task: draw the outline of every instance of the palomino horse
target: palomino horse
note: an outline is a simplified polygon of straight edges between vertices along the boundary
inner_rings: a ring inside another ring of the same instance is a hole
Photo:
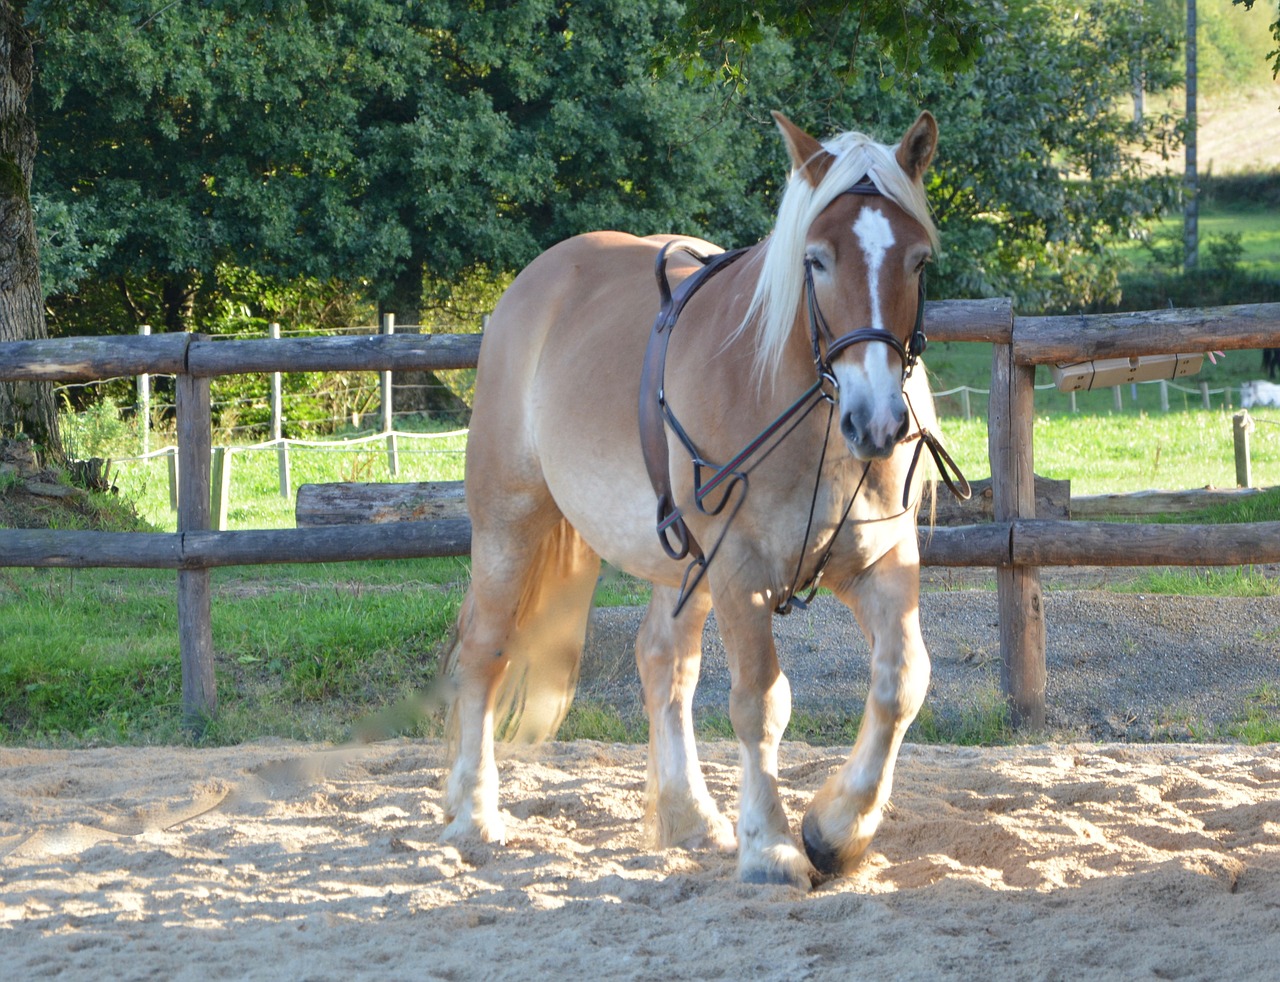
[[[705,266],[677,245],[662,252],[670,283],[699,277],[695,293],[676,286],[677,314],[654,326],[661,292],[652,282],[656,258],[670,237],[639,238],[611,231],[578,236],[549,249],[518,276],[492,314],[481,348],[466,467],[466,494],[473,523],[472,576],[450,658],[455,755],[446,790],[447,838],[470,836],[501,842],[505,835],[494,752],[495,734],[538,740],[554,734],[572,698],[600,558],[654,584],[635,650],[650,724],[647,813],[657,845],[702,843],[737,850],[742,880],[809,886],[816,874],[848,870],[866,851],[889,795],[898,748],[925,695],[931,667],[918,624],[919,560],[916,517],[925,483],[915,462],[937,421],[923,370],[910,371],[922,346],[923,269],[936,242],[921,180],[936,148],[937,123],[925,112],[893,148],[849,132],[822,144],[776,114],[793,167],[772,235],[730,263],[714,256]],[[821,566],[825,585],[850,608],[870,641],[872,677],[864,719],[851,755],[818,793],[803,820],[803,850],[792,834],[777,788],[778,747],[790,714],[790,688],[775,651],[770,618],[812,585]],[[704,623],[713,607],[730,663],[730,718],[740,745],[742,771],[737,832],[709,795],[696,754],[692,710]],[[657,445],[638,434],[645,415],[658,418]],[[640,385],[647,350],[658,384]],[[653,355],[652,333],[666,350]]]

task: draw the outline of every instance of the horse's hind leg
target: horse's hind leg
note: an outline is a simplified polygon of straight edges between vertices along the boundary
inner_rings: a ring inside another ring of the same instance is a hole
[[[717,621],[727,652],[731,676],[730,715],[739,744],[742,769],[738,825],[739,877],[752,883],[784,883],[807,890],[811,885],[811,865],[794,840],[778,789],[778,749],[791,713],[791,686],[779,666],[772,631],[772,611],[765,597],[730,586],[715,591]]]
[[[923,702],[928,686],[931,665],[920,631],[918,611],[919,573],[912,542],[889,554],[852,584],[832,587],[855,614],[871,644],[871,677],[864,717],[850,757],[816,795],[805,816],[802,831],[805,848],[815,867],[824,873],[839,874],[855,866],[868,848],[891,792],[894,767],[902,739]]]
[[[710,844],[723,850],[733,849],[735,839],[731,823],[720,814],[707,789],[698,761],[693,729],[692,704],[700,668],[702,631],[710,609],[710,597],[704,588],[693,593],[677,617],[671,616],[680,591],[656,585],[636,643],[636,655],[650,726],[646,821],[658,846]]]
[[[498,805],[498,776],[494,753],[495,709],[507,674],[527,669],[530,674],[551,664],[566,707],[572,691],[598,559],[562,521],[552,508],[530,511],[521,522],[500,523],[491,528],[478,524],[473,537],[473,578],[459,617],[457,641],[450,656],[454,689],[451,716],[455,743],[453,764],[445,790],[446,838],[475,835],[486,841],[504,841],[505,827]],[[572,672],[567,675],[563,665],[571,663]]]

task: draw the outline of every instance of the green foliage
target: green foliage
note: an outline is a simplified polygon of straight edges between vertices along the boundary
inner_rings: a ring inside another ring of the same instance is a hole
[[[292,0],[267,5],[225,0],[191,7],[170,5],[143,17],[129,0],[74,4],[47,25],[35,108],[42,125],[39,185],[50,221],[61,221],[58,284],[66,288],[84,269],[112,282],[163,279],[164,324],[172,329],[190,321],[193,298],[224,266],[240,266],[279,282],[343,280],[386,302],[393,297],[415,307],[425,271],[433,282],[448,282],[481,263],[497,273],[519,268],[550,243],[587,228],[626,227],[642,234],[738,214],[744,195],[729,160],[735,130],[702,122],[716,96],[652,71],[651,51],[675,26],[676,9],[658,0],[608,0],[553,4],[541,0],[471,5],[370,0],[323,6]]]
[[[896,76],[907,80],[926,67],[949,75],[972,67],[983,46],[989,18],[985,8],[968,0],[862,0],[857,5],[837,0],[813,0],[799,4],[782,0],[758,0],[749,4],[734,0],[688,0],[681,22],[682,30],[673,43],[686,62],[690,77],[713,77],[740,83],[747,77],[752,51],[773,36],[832,47],[840,74],[850,78],[858,73],[863,42],[885,59],[890,81]],[[851,43],[831,44],[836,37],[853,39]]]
[[[280,294],[305,284],[320,295],[360,291],[403,315],[417,308],[425,275],[427,320],[450,316],[450,306],[480,295],[478,277],[497,284],[552,242],[592,228],[697,232],[731,247],[763,237],[786,166],[766,111],[779,106],[820,133],[855,126],[892,140],[925,105],[941,119],[943,141],[931,191],[948,246],[931,284],[937,296],[1014,295],[1023,311],[1114,296],[1119,264],[1110,250],[1169,201],[1170,187],[1138,179],[1135,151],[1176,142],[1172,119],[1154,116],[1135,125],[1117,108],[1137,77],[1156,92],[1173,80],[1177,27],[1162,4],[1137,19],[1120,0],[1097,0],[1081,8],[1045,0],[989,10],[963,0],[920,0],[909,6],[874,0],[859,5],[694,3],[683,11],[661,0],[452,4],[364,0],[321,6],[297,0],[261,5],[235,0],[141,12],[128,0],[33,7],[46,31],[36,96],[42,151],[36,189],[55,291],[81,287],[82,301],[54,298],[57,329],[94,320],[93,298],[111,297],[110,330],[232,322],[238,309],[254,320],[283,319]],[[730,94],[662,65],[655,55],[674,36],[734,69]]]

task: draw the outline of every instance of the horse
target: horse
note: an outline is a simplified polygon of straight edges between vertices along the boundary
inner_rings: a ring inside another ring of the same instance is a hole
[[[466,498],[473,525],[472,575],[446,659],[452,763],[444,788],[445,840],[505,841],[494,740],[539,740],[553,737],[572,699],[601,560],[653,584],[634,650],[650,725],[645,824],[655,844],[736,850],[741,881],[809,886],[855,867],[867,850],[889,797],[899,747],[926,694],[931,665],[920,630],[918,511],[937,464],[937,419],[922,365],[924,270],[938,243],[922,182],[939,140],[935,117],[924,111],[894,146],[851,131],[821,143],[778,112],[773,115],[792,164],[772,231],[765,240],[732,256],[706,241],[594,231],[554,245],[522,270],[496,305],[481,343],[465,471]],[[815,795],[794,837],[778,789],[778,750],[790,714],[791,690],[775,649],[771,617],[803,603],[818,578],[855,616],[870,643],[871,681],[863,721],[849,756]],[[740,801],[735,827],[708,793],[696,752],[692,710],[704,625],[713,607],[731,671],[730,718],[741,751]],[[658,447],[640,433],[644,417],[658,418]],[[679,314],[659,316],[674,289]],[[915,467],[926,441],[936,460]],[[641,380],[657,361],[658,388]]]
[[[1280,406],[1280,384],[1260,380],[1242,383],[1240,387],[1240,402],[1241,408],[1247,408],[1273,406]]]

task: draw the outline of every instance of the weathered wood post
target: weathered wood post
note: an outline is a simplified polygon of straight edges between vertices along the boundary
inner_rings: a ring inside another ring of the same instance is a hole
[[[272,411],[271,438],[277,449],[280,496],[286,499],[291,498],[291,479],[288,446],[282,435],[283,406],[282,401],[282,375],[278,371],[271,374],[271,407]],[[280,323],[269,324],[270,336],[273,340],[279,340],[281,335]]]
[[[1242,410],[1233,416],[1234,452],[1237,487],[1252,488],[1250,437],[1255,428],[1255,424],[1247,410]]]
[[[216,713],[217,708],[211,616],[211,574],[208,568],[178,570],[178,602],[179,636],[182,676],[182,712],[184,726],[199,735]],[[176,376],[177,431],[179,467],[179,497],[177,529],[179,533],[208,530],[210,525],[211,487],[211,414],[210,379],[181,373]],[[191,335],[192,340],[202,339],[201,335]]]
[[[1018,365],[1014,358],[1015,343],[994,345],[989,417],[989,454],[991,463],[994,521],[1011,522],[1035,517],[1035,483],[1032,435],[1034,419],[1034,365]],[[1018,727],[1041,728],[1045,725],[1046,689],[1045,624],[1038,567],[1011,565],[997,568],[1002,690],[1009,702],[1013,724]]]

